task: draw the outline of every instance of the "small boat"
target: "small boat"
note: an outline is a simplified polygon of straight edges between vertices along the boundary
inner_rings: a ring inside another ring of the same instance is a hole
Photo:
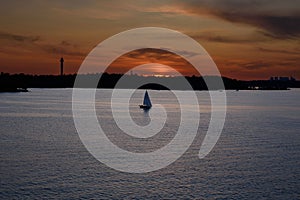
[[[144,100],[142,105],[139,105],[141,109],[142,109],[146,110],[151,108],[152,106],[150,98],[148,94],[147,89],[144,96]]]

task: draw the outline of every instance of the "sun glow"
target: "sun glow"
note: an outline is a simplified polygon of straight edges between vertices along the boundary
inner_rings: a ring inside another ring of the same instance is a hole
[[[156,63],[150,63],[148,64],[142,65],[142,67],[138,67],[140,68],[134,70],[134,74],[135,74],[147,77],[147,76],[162,77],[170,77],[174,76],[174,69],[169,66],[164,65]]]

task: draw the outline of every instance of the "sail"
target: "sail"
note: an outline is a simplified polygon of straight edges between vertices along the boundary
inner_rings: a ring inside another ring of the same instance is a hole
[[[152,107],[152,105],[150,99],[150,98],[147,91],[146,90],[144,97],[143,105],[145,105],[151,107]]]

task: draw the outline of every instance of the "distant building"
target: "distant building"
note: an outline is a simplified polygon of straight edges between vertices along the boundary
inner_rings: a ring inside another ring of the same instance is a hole
[[[65,67],[63,65],[64,61],[63,57],[61,57],[60,62],[60,75],[63,76],[64,71],[63,67]]]
[[[279,77],[279,81],[289,81],[289,77]]]
[[[270,79],[268,80],[273,81],[296,81],[296,79],[295,78],[291,76],[292,77],[278,77],[274,76],[276,77],[270,77]]]

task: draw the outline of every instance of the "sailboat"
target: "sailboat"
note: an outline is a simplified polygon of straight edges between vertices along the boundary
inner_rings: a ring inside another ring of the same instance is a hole
[[[152,107],[152,106],[150,98],[148,94],[147,89],[144,96],[143,104],[141,105],[139,105],[141,109],[146,109],[144,110],[149,109]]]

